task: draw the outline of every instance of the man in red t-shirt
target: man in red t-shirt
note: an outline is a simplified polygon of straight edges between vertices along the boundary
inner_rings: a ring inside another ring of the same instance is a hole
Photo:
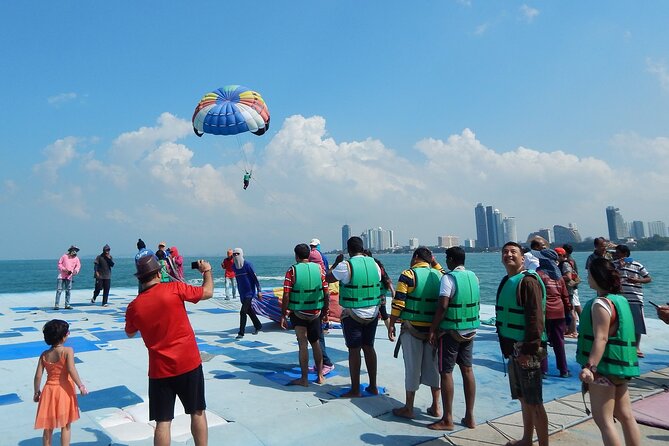
[[[201,287],[196,287],[180,282],[169,282],[161,283],[160,265],[153,255],[140,258],[136,266],[141,292],[127,307],[125,330],[128,337],[134,337],[139,330],[149,353],[149,418],[156,421],[154,437],[154,445],[169,445],[171,440],[171,422],[174,417],[174,407],[176,395],[181,400],[186,413],[191,415],[191,431],[196,446],[206,446],[208,441],[207,422],[205,413],[204,380],[200,355],[193,330],[185,308],[185,301],[195,303],[213,297],[213,280],[211,266],[207,261],[198,260],[199,270],[203,275],[203,283]]]
[[[225,300],[230,300],[231,294],[233,299],[237,297],[237,291],[234,267],[234,263],[233,250],[228,248],[227,253],[227,257],[221,262],[221,266],[225,271],[224,280]]]

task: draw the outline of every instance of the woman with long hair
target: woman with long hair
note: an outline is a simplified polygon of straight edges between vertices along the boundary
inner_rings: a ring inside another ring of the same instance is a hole
[[[627,300],[621,295],[620,278],[612,262],[604,258],[597,258],[590,263],[588,281],[590,287],[597,292],[597,297],[585,304],[580,322],[577,349],[577,361],[582,367],[579,377],[589,390],[593,418],[599,429],[605,446],[617,446],[621,444],[614,423],[614,418],[621,422],[626,446],[640,446],[640,431],[633,415],[628,389],[628,382],[631,378],[639,376],[639,369],[636,348],[634,320]]]

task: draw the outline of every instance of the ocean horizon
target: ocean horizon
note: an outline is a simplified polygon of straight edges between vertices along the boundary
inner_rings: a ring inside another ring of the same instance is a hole
[[[55,295],[58,259],[22,260],[0,260],[0,268],[10,280],[0,281],[0,294],[39,292],[53,290]],[[632,253],[633,258],[644,264],[653,279],[651,283],[644,286],[645,302],[652,301],[660,305],[669,302],[669,277],[662,272],[669,270],[669,252],[659,251],[637,251]],[[466,258],[466,267],[476,273],[480,280],[482,303],[494,305],[497,288],[500,280],[505,274],[500,253],[469,253]],[[262,287],[268,289],[282,286],[285,272],[294,262],[293,255],[247,255],[246,259],[252,263]],[[135,276],[134,256],[114,256],[115,266],[112,271],[111,294],[120,289],[136,289],[137,283]],[[201,258],[209,261],[213,266],[215,293],[221,293],[223,288],[223,271],[220,264],[225,255],[211,256],[184,256],[184,271],[186,282],[193,284],[201,284],[201,275],[195,270],[190,269],[191,262]],[[403,270],[409,267],[411,254],[378,254],[377,258],[383,263],[394,284]],[[94,287],[93,268],[94,256],[83,256],[81,272],[74,279],[73,290],[90,290],[91,294]],[[588,286],[584,267],[588,252],[577,252],[573,254],[578,266],[582,281],[578,291],[583,302],[596,296]],[[644,306],[646,317],[656,318],[656,313],[653,307],[648,304]],[[437,260],[445,267],[444,253],[437,253]],[[336,256],[328,254],[327,259],[332,263]]]

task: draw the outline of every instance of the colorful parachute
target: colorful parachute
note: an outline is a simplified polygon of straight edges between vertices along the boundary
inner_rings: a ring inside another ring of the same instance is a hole
[[[205,133],[217,135],[233,135],[249,131],[254,134],[262,136],[269,128],[270,117],[268,108],[260,94],[240,85],[229,85],[204,95],[197,106],[192,117],[193,128],[196,135],[201,136]]]

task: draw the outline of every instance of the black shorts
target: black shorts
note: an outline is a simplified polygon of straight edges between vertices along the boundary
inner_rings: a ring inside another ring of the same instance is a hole
[[[374,346],[375,335],[378,324],[378,319],[374,318],[370,323],[364,324],[349,316],[344,318],[341,320],[345,342],[347,348],[360,348],[363,346]]]
[[[310,343],[314,343],[320,339],[321,321],[321,317],[316,317],[311,320],[304,319],[298,316],[292,311],[289,317],[291,324],[295,327],[306,327],[307,331],[307,338]]]
[[[439,347],[440,356],[439,357],[439,369],[440,373],[452,373],[453,370],[456,363],[460,366],[465,367],[472,367],[473,339],[467,341],[459,342],[448,332],[440,338]]]
[[[196,369],[174,377],[164,378],[149,378],[149,419],[157,422],[164,421],[171,421],[174,417],[174,408],[176,396],[178,396],[184,407],[186,414],[191,414],[197,411],[206,409],[204,389],[204,377],[201,363]]]
[[[542,373],[540,368],[532,369],[523,369],[513,358],[509,358],[508,370],[511,395],[512,399],[524,398],[525,403],[534,405],[543,404],[542,387]]]

